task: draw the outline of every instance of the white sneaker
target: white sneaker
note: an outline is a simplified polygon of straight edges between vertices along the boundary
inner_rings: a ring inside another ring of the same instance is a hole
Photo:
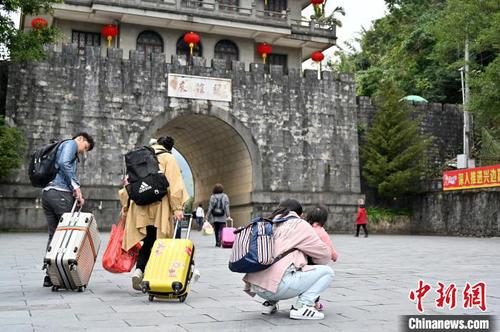
[[[135,269],[134,273],[133,271],[132,282],[132,287],[136,290],[142,291],[141,290],[141,283],[143,279],[143,272],[139,269]]]
[[[312,306],[308,306],[304,305],[301,308],[297,309],[292,306],[289,317],[292,319],[309,320],[319,320],[324,319],[324,314],[320,312]]]
[[[265,315],[270,315],[276,313],[278,309],[278,306],[277,302],[267,301],[265,301],[262,305],[262,309],[261,313]]]

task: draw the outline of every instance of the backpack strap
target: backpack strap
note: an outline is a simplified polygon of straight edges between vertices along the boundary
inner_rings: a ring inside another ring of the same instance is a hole
[[[275,257],[273,261],[273,264],[279,260],[283,258],[289,254],[296,250],[299,250],[295,248],[292,248]]]

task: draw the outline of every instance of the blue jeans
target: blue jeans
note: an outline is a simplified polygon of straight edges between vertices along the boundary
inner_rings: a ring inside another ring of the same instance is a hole
[[[282,300],[293,298],[298,296],[297,303],[300,307],[300,304],[311,306],[313,305],[322,292],[328,288],[334,279],[334,272],[328,265],[317,265],[313,270],[305,271],[297,270],[292,266],[286,270],[275,294],[269,291],[264,291],[256,290],[256,294],[267,300],[276,302]]]

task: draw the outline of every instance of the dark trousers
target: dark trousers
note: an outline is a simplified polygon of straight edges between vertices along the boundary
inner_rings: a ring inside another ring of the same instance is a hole
[[[220,247],[221,241],[221,236],[222,230],[226,225],[226,223],[224,222],[215,222],[213,223],[214,227],[214,236],[215,234],[216,245],[219,245]]]
[[[359,236],[360,229],[362,226],[365,234],[366,237],[368,234],[367,228],[366,224],[357,224],[356,236]]]
[[[71,212],[72,207],[74,202],[74,198],[72,192],[66,192],[53,189],[42,192],[42,205],[47,222],[48,230],[48,237],[47,248],[49,246],[62,214],[69,212]]]
[[[197,227],[198,225],[198,230],[201,231],[203,223],[203,217],[196,217]]]
[[[137,259],[136,268],[144,272],[151,253],[151,251],[157,236],[157,228],[154,226],[146,226],[146,236],[147,237],[143,238],[143,243]],[[180,226],[177,230],[175,238],[181,238],[181,230]]]
[[[146,236],[143,240],[143,243],[137,259],[136,268],[144,272],[147,263],[150,256],[151,250],[156,239],[157,235],[157,228],[153,226],[146,226]]]

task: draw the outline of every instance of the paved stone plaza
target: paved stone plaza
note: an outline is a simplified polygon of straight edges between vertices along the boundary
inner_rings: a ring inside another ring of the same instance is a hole
[[[368,238],[357,238],[347,235],[332,235],[333,240],[340,254],[340,262],[333,264],[337,279],[321,299],[326,305],[324,321],[296,321],[288,319],[288,311],[293,301],[283,301],[277,314],[270,316],[260,315],[260,299],[252,299],[242,291],[241,275],[232,273],[226,268],[230,250],[213,247],[213,238],[203,236],[195,230],[192,237],[196,246],[196,261],[202,277],[193,287],[185,303],[173,302],[149,302],[147,296],[132,290],[129,274],[114,275],[102,269],[99,259],[87,290],[83,293],[61,291],[54,293],[48,288],[42,288],[42,257],[47,235],[40,233],[0,233],[0,255],[3,268],[0,272],[0,331],[167,331],[260,331],[264,330],[283,331],[397,331],[399,327],[399,315],[417,314],[416,305],[408,300],[408,294],[411,289],[416,289],[419,278],[432,285],[432,291],[426,296],[424,307],[426,313],[480,313],[479,308],[438,311],[433,302],[436,298],[436,281],[457,284],[457,305],[461,308],[463,287],[467,281],[473,284],[481,280],[487,282],[487,314],[500,313],[500,242],[498,238],[475,238],[373,235]],[[109,234],[105,232],[100,252],[102,256]]]

